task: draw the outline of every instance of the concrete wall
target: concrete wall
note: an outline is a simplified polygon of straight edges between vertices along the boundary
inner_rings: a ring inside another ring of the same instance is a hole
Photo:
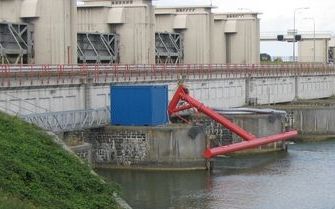
[[[180,7],[176,8],[155,8],[156,24],[156,32],[179,32],[182,34],[184,42],[183,41],[184,51],[184,64],[207,64],[211,63],[211,37],[213,21],[213,15],[210,7]]]
[[[314,77],[311,76],[307,77],[299,77],[297,83],[298,81],[298,93],[297,97],[300,99],[308,99],[325,98],[333,96],[335,92],[334,79],[334,77],[326,76],[322,76]]]
[[[335,108],[333,107],[318,107],[308,108],[304,107],[306,108],[292,109],[287,110],[293,112],[294,120],[294,128],[295,128],[300,131],[301,135],[334,135],[335,133],[335,120],[334,122],[335,114]]]
[[[230,116],[234,122],[244,129],[255,135],[257,137],[263,137],[272,135],[280,133],[285,130],[284,123],[285,116],[277,114],[266,114],[254,115],[236,115]],[[253,150],[253,152],[266,152],[270,151],[281,150],[285,148],[283,142],[277,142],[266,145],[261,146]],[[234,143],[243,141],[240,137],[234,135],[233,140]],[[246,150],[245,152],[251,152]]]
[[[334,122],[335,114],[335,103],[334,99],[329,99],[325,100],[315,100],[301,101],[290,104],[284,105],[275,105],[270,107],[272,108],[285,110],[288,113],[292,115],[292,121],[291,121],[293,128],[299,131],[299,135],[298,138],[304,140],[310,140],[314,141],[317,140],[321,140],[331,138],[333,139],[335,134],[335,120]]]
[[[248,83],[249,92],[248,97],[251,100],[257,101],[257,104],[282,103],[281,102],[293,101],[296,97],[296,93],[295,78],[291,77],[285,77],[281,78],[255,78],[251,79]]]
[[[0,21],[4,21],[16,23],[22,23],[22,22],[31,24],[33,31],[34,53],[34,59],[31,63],[42,64],[53,64],[76,63],[76,19],[76,0],[0,0]]]
[[[272,135],[280,133],[285,129],[285,119],[284,115],[272,114],[248,114],[246,115],[226,115],[225,117],[230,119],[233,122],[258,137],[263,137]],[[215,147],[235,143],[241,142],[243,140],[236,135],[231,133],[231,132],[220,124],[205,116],[199,118],[197,117],[194,119],[204,125],[206,132],[208,138],[210,139],[211,147]],[[264,152],[278,150],[283,150],[283,142],[278,142],[259,147],[255,149],[245,151],[249,153],[252,152]]]
[[[154,19],[154,9],[150,1],[119,1],[115,0],[111,1],[92,1],[86,0],[84,5],[78,7],[78,30],[81,32],[88,32],[115,33],[119,35],[120,39],[119,45],[120,59],[120,64],[154,64],[155,60],[155,48]]]
[[[259,77],[243,78],[225,78],[221,79],[217,78],[207,79],[188,79],[185,83],[190,90],[190,94],[208,106],[220,109],[232,107],[239,107],[245,105],[251,100],[258,104],[269,104],[290,102],[296,99],[314,99],[330,97],[335,94],[335,76],[331,75],[327,76],[323,75],[317,76],[302,76],[300,77],[286,76],[274,78]],[[110,105],[109,91],[109,82],[96,85],[91,81],[86,81],[82,80],[78,83],[69,76],[65,84],[61,84],[50,79],[45,76],[44,80],[37,80],[30,88],[22,87],[16,88],[12,82],[13,88],[2,88],[0,91],[0,109],[10,113],[9,110],[23,114],[27,114],[33,112],[41,113],[47,111],[53,112],[58,111],[75,110],[89,108],[103,108]],[[177,87],[176,80],[157,81],[155,82],[150,80],[140,82],[138,81],[110,81],[121,84],[147,83],[158,84],[167,84],[169,87],[169,98],[172,97]],[[104,76],[95,79],[106,80]],[[19,79],[14,82],[24,82]]]
[[[315,61],[314,58],[314,40],[304,40],[299,42],[298,47],[298,54],[299,62],[315,62],[326,63],[328,60],[328,40],[326,39],[316,39],[315,42]]]
[[[226,59],[227,63],[234,64],[258,64],[260,61],[260,25],[259,20],[256,13],[227,13],[225,14],[220,14],[226,17],[225,31],[226,37],[226,44],[227,50],[226,54],[227,58]]]
[[[12,113],[13,112],[18,112],[21,114],[41,113],[48,112],[54,112],[72,110],[85,109],[85,86],[78,86],[76,87],[69,87],[47,88],[28,88],[17,90],[12,90],[0,91],[0,109],[6,112]]]
[[[224,16],[216,15],[214,15],[214,19],[212,37],[211,63],[215,64],[226,63],[227,63],[227,55],[226,36],[225,31],[226,19]]]
[[[108,14],[110,9],[108,7],[104,7],[100,6],[102,7],[78,7],[78,24],[77,22],[78,28],[78,32],[94,32],[107,33],[111,32],[111,26],[108,24],[106,24],[108,20]]]
[[[184,64],[222,64],[226,63],[237,64],[256,64],[260,62],[259,58],[260,50],[260,27],[257,13],[229,13],[213,14],[210,7],[178,7],[174,8],[156,8],[155,12],[156,16],[156,32],[182,32],[184,39]]]
[[[168,125],[170,126],[154,127],[107,127],[102,130],[92,131],[85,136],[87,142],[91,143],[93,147],[93,161],[96,167],[146,168],[161,169],[206,169],[206,162],[201,153],[206,149],[206,140],[204,132],[201,128],[182,125]],[[195,135],[189,136],[190,131],[191,132]]]

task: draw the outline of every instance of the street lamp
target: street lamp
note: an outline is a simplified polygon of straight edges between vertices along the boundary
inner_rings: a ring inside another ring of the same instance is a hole
[[[316,60],[316,38],[315,23],[315,19],[311,17],[309,18],[303,18],[306,20],[312,20],[313,22],[313,54],[314,52],[313,57],[313,61],[315,64]]]
[[[293,62],[295,62],[295,44],[296,40],[295,42],[296,28],[296,12],[300,10],[310,9],[308,8],[310,7],[302,7],[298,8],[295,8],[294,11],[294,20],[293,35]]]

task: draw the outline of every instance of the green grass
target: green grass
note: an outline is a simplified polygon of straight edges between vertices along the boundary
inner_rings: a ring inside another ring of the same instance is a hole
[[[24,201],[16,198],[10,195],[6,194],[2,192],[0,192],[0,209],[36,209],[38,208],[33,205],[28,201]]]
[[[118,190],[116,185],[102,183],[99,177],[92,175],[89,166],[80,162],[76,157],[71,155],[51,141],[51,137],[41,130],[32,125],[26,123],[17,118],[0,113],[0,208],[24,208],[62,209],[117,208],[113,196]],[[20,204],[26,205],[26,207],[21,207]]]

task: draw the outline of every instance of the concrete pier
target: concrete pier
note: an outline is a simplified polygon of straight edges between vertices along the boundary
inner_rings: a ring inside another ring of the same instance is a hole
[[[207,147],[216,147],[241,142],[241,138],[233,134],[221,125],[207,117],[201,115],[197,116],[194,115],[188,118],[195,125],[186,125],[177,121],[172,119],[175,123],[164,126],[148,127],[150,126],[109,126],[102,128],[64,134],[64,140],[78,156],[90,162],[94,167],[99,168],[162,170],[201,170],[210,169],[212,164],[202,156]],[[272,114],[251,114],[244,115],[229,115],[228,118],[240,126],[258,137],[268,136],[282,132],[286,126],[286,118],[284,115]],[[254,153],[279,151],[285,149],[285,143],[281,142],[278,142],[252,149],[237,153]]]
[[[273,105],[272,104],[271,108],[281,109],[287,111],[291,115],[293,128],[299,130],[299,136],[296,140],[311,141],[315,141],[324,140],[335,137],[335,120],[334,122],[335,114],[335,99],[333,98],[327,99],[311,100],[297,101],[292,103]]]
[[[236,124],[237,124],[242,128],[248,131],[257,137],[263,137],[272,135],[280,133],[284,130],[287,124],[286,119],[284,115],[274,114],[250,114],[238,115],[236,114],[224,116],[226,117]],[[202,115],[200,119],[194,119],[195,121],[197,120],[204,125],[206,132],[207,136],[210,141],[211,147],[226,145],[234,143],[242,142],[242,139],[236,135],[232,133],[220,124]],[[285,142],[276,142],[253,149],[244,150],[236,153],[254,153],[269,152],[278,151],[286,149]]]
[[[85,135],[85,140],[91,143],[92,147],[94,166],[99,168],[104,167],[112,168],[135,169],[147,169],[170,170],[181,169],[186,170],[203,169],[207,169],[206,164],[206,160],[201,156],[206,147],[206,136],[203,128],[184,125],[167,125],[169,126],[148,127],[144,126],[140,127],[111,126],[96,130],[92,130]]]

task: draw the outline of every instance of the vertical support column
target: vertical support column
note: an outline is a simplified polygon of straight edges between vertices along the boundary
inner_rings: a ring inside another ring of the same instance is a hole
[[[71,34],[70,38],[70,42],[68,46],[68,52],[67,50],[68,56],[67,60],[68,64],[76,64],[77,62],[77,1],[75,0],[69,0],[71,1],[70,16],[70,34]]]
[[[294,80],[295,84],[294,82],[295,94],[294,101],[297,101],[299,98],[299,80],[297,74],[294,78]]]
[[[91,104],[91,91],[92,83],[93,79],[88,77],[86,80],[82,80],[81,83],[80,91],[82,95],[82,101],[83,107],[85,110],[90,109],[92,105]]]
[[[245,79],[245,104],[249,105],[247,104],[249,104],[250,93],[251,89],[250,87],[251,83],[250,85],[251,81],[251,75],[249,74]]]
[[[34,64],[34,52],[33,50],[34,48],[33,43],[34,45],[33,37],[34,29],[32,24],[28,24],[27,27],[27,49],[28,53],[27,58],[27,63],[30,64]]]

